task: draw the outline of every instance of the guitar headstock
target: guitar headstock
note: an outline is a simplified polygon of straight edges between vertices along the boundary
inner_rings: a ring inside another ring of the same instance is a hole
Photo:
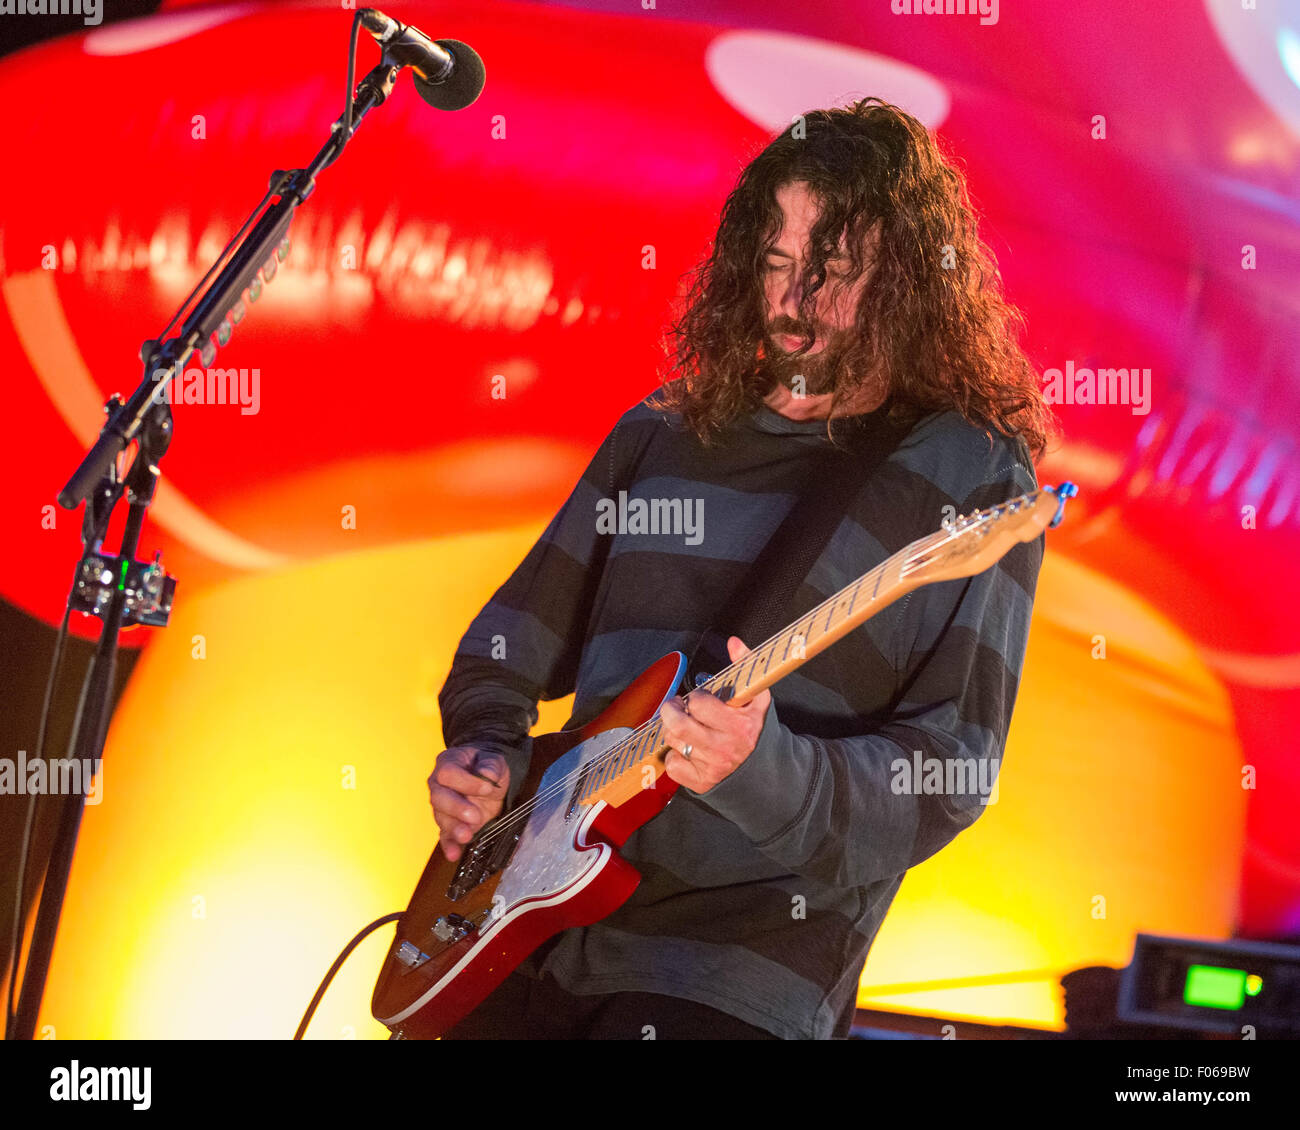
[[[945,522],[941,531],[914,544],[916,552],[909,555],[901,571],[901,578],[927,583],[976,575],[993,565],[1016,544],[1032,541],[1047,529],[1056,527],[1062,519],[1066,500],[1078,494],[1076,485],[1067,481],[1058,488],[1047,486],[999,505]]]

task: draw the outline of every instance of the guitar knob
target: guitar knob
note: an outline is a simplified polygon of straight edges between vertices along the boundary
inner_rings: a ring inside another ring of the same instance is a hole
[[[439,917],[432,926],[431,931],[438,940],[445,943],[456,941],[466,936],[472,929],[472,924],[462,916],[454,914],[450,914]]]

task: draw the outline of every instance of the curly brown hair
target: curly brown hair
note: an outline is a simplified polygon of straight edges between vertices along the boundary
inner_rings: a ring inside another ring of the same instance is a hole
[[[870,97],[845,108],[810,111],[771,141],[744,170],[724,206],[712,251],[695,270],[682,313],[669,327],[669,369],[651,403],[677,412],[702,441],[710,444],[731,420],[758,407],[776,379],[762,363],[766,321],[763,263],[784,221],[775,195],[781,187],[805,181],[820,210],[809,236],[807,285],[799,303],[801,324],[813,327],[817,292],[825,281],[827,260],[840,254],[840,240],[846,237],[854,281],[871,265],[875,271],[859,299],[851,334],[851,372],[875,374],[888,394],[886,411],[895,422],[912,421],[932,412],[953,409],[978,426],[1021,435],[1037,457],[1057,430],[1042,394],[1038,374],[1017,342],[1024,316],[1003,297],[995,258],[980,238],[965,180],[921,122],[891,104]],[[870,240],[878,223],[879,242],[873,256]],[[832,404],[851,390],[836,386]]]

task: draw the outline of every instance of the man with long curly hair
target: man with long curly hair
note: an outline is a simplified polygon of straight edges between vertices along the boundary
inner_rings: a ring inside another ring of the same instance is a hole
[[[571,727],[593,719],[639,671],[670,650],[694,655],[696,671],[716,670],[762,641],[734,635],[740,610],[777,586],[763,548],[826,491],[844,499],[799,574],[786,578],[791,621],[953,515],[1001,502],[1037,487],[1032,463],[1052,425],[1032,367],[1016,342],[1019,315],[1001,296],[996,266],[979,236],[963,180],[922,124],[896,107],[869,98],[848,108],[808,113],[773,141],[745,168],[672,332],[671,368],[657,394],[624,413],[533,550],[468,628],[440,697],[446,744],[428,784],[446,855],[455,861],[480,827],[513,801],[526,769],[537,702],[576,693]],[[662,706],[666,774],[679,785],[675,803],[633,834],[621,852],[644,877],[629,900],[605,920],[549,941],[449,1035],[453,1038],[816,1038],[847,1036],[866,955],[907,870],[935,853],[980,815],[988,793],[910,787],[900,764],[968,765],[985,785],[996,776],[1017,691],[1042,547],[1040,541],[1018,546],[979,576],[920,587],[741,707],[700,691]],[[600,523],[616,496],[620,504],[677,502],[700,522],[700,534]]]

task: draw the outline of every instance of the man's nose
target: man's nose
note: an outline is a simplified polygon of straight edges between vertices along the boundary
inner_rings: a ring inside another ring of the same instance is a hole
[[[783,289],[780,304],[781,312],[786,315],[797,320],[799,316],[799,306],[805,292],[807,283],[803,270],[797,267],[789,271],[789,280]]]

